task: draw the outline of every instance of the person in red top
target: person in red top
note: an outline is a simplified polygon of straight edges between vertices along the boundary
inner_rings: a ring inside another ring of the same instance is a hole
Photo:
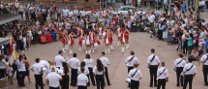
[[[65,52],[66,49],[67,51],[66,43],[67,37],[66,33],[67,34],[65,30],[61,29],[60,35],[61,37],[61,41],[63,45],[62,51]]]
[[[68,39],[69,48],[70,50],[69,51],[71,55],[73,53],[72,49],[73,51],[74,39],[74,33],[72,32],[70,32],[68,36],[69,41]]]
[[[105,51],[106,53],[110,53],[111,48],[110,50],[110,48],[112,44],[113,38],[112,39],[112,34],[110,30],[111,29],[106,29],[104,33],[103,32],[104,39],[105,40],[103,40],[106,47]]]
[[[95,51],[94,46],[94,45],[96,41],[97,37],[96,39],[96,35],[95,32],[91,31],[88,33],[90,34],[91,42],[91,48],[90,48],[94,54]]]
[[[84,38],[86,47],[86,54],[90,54],[91,52],[92,39],[90,35],[90,32],[87,32]]]
[[[127,50],[129,47],[129,32],[127,28],[125,28],[121,33],[120,41],[121,43],[121,49],[123,53],[125,49],[125,45]]]
[[[78,43],[79,47],[79,51],[82,51],[82,49],[84,41],[84,34],[83,29],[82,29],[79,27],[78,26],[78,30],[80,37],[79,35]]]

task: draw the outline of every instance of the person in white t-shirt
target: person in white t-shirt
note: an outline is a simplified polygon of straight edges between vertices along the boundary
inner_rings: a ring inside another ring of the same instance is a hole
[[[55,59],[56,67],[60,69],[62,68],[62,62],[65,62],[65,60],[63,56],[63,51],[59,50],[61,51],[59,51],[57,56],[55,56]]]
[[[62,80],[62,79],[61,75],[60,75],[56,73],[56,69],[57,68],[53,67],[51,69],[52,72],[47,75],[46,78],[47,84],[49,85],[49,89],[59,89],[60,85],[60,80]]]

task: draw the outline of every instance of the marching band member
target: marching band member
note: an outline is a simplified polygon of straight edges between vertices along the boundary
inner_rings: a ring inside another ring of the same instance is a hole
[[[129,47],[129,31],[126,27],[124,31],[124,35],[126,47],[127,50]]]
[[[65,49],[67,49],[66,45],[67,43],[66,42],[67,38],[66,34],[67,34],[66,30],[61,29],[60,36],[61,34],[61,41],[63,45],[62,51],[65,52]]]
[[[95,32],[91,31],[89,33],[91,40],[91,44],[90,51],[91,49],[94,54],[95,51],[94,46],[96,38],[96,36]]]
[[[85,36],[85,40],[86,50],[86,54],[90,54],[91,52],[91,43],[92,45],[91,41],[92,43],[91,39],[92,40],[88,31]]]
[[[82,29],[78,27],[78,29],[77,27],[80,37],[79,35],[78,43],[79,47],[79,51],[82,51],[82,47],[84,42],[84,34],[83,29]]]
[[[71,55],[73,53],[72,49],[73,51],[74,40],[73,36],[73,32],[71,32],[68,37],[69,37],[68,40],[69,38],[69,42],[68,42],[70,50],[69,49]]]
[[[107,28],[106,30],[103,34],[104,38],[103,36],[104,40],[104,43],[106,47],[105,51],[106,53],[110,53],[110,44],[112,43],[112,39],[110,38],[112,38],[109,30]]]
[[[124,31],[122,31],[120,39],[121,44],[122,48],[122,52],[124,52],[125,48],[124,47],[125,45],[127,50],[129,47],[128,40],[129,42],[129,32],[127,28],[125,28]]]
[[[122,31],[122,28],[120,26],[117,30],[117,34],[118,42],[118,46],[120,46],[120,39]]]

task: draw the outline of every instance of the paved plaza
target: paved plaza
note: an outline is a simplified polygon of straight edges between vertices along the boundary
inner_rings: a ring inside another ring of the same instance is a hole
[[[126,50],[125,53],[121,53],[121,52],[120,48],[115,44],[117,44],[116,37],[114,37],[114,50],[109,54],[107,54],[107,57],[109,57],[111,65],[110,65],[109,69],[111,84],[111,86],[106,86],[105,89],[128,89],[127,84],[125,81],[127,77],[127,69],[124,63],[125,58],[130,54],[128,53],[132,50],[135,51],[136,55],[139,59],[140,60],[140,64],[139,68],[142,72],[143,76],[143,78],[140,82],[140,89],[156,89],[156,87],[152,88],[149,87],[149,71],[147,67],[146,61],[148,56],[149,56],[151,47],[156,49],[156,53],[162,61],[166,62],[166,67],[168,68],[170,75],[169,80],[167,84],[166,89],[182,89],[182,87],[176,87],[176,75],[174,71],[173,70],[173,64],[174,60],[178,57],[178,53],[175,48],[177,47],[174,45],[168,45],[166,42],[162,41],[157,41],[159,40],[153,38],[149,38],[149,34],[145,33],[131,33],[130,36],[130,49]],[[32,50],[28,51],[26,51],[26,53],[28,57],[31,62],[31,64],[34,63],[36,57],[37,58],[38,57],[45,60],[49,60],[53,61],[55,56],[57,53],[61,48],[61,42],[53,42],[53,43],[33,45]],[[208,87],[203,85],[203,81],[202,70],[201,65],[197,62],[195,62],[195,63],[197,67],[197,74],[194,78],[193,83],[193,89],[207,89]],[[22,89],[35,89],[35,83],[33,74],[32,71],[30,76],[32,80],[32,83],[27,82],[29,81],[25,77],[25,81],[26,87]],[[100,57],[101,50],[102,51],[104,51],[104,47],[103,45],[98,48],[98,49],[95,54],[91,54],[92,58],[95,60]],[[76,45],[75,44],[74,51],[78,53],[78,59],[83,60],[85,56],[85,51],[79,52],[78,50],[78,46]],[[14,80],[14,85],[10,86],[7,87],[10,89],[21,89],[23,88],[18,88],[16,80]],[[71,56],[68,51],[67,53],[66,51],[65,56],[66,56],[72,57]],[[90,89],[96,89],[96,87],[91,86],[87,88]],[[70,89],[78,89],[75,87],[71,87],[70,85]],[[44,89],[48,89],[47,84]]]

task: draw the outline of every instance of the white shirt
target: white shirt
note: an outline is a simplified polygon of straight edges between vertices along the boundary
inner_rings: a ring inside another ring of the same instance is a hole
[[[83,61],[85,62],[85,66],[88,67],[92,68],[94,63],[94,60],[90,59],[84,59]]]
[[[38,63],[36,63],[31,66],[33,67],[31,67],[34,72],[35,75],[37,75],[41,74],[42,67],[43,66]]]
[[[158,56],[154,54],[152,54],[148,57],[147,62],[148,64],[153,65],[158,65],[160,62],[160,60]],[[152,62],[150,64],[150,62],[152,59],[154,55],[155,55],[155,56]]]
[[[135,55],[133,59],[131,58],[134,56],[130,55],[132,56],[128,56],[125,61],[125,64],[129,67],[133,67],[135,63],[136,64],[139,64],[139,61],[137,57]],[[132,59],[132,60],[131,61],[131,59]]]
[[[169,74],[168,71],[169,70],[164,67],[160,67],[157,72],[157,79],[164,79],[168,78]]]
[[[129,78],[135,81],[139,81],[143,76],[141,72],[139,69],[135,68],[131,70],[130,71],[128,75]],[[136,70],[138,71],[136,72]],[[134,75],[134,76],[133,75]],[[132,77],[133,76],[133,77]]]
[[[204,65],[208,65],[208,60],[206,60],[208,57],[208,54],[204,54],[204,56],[203,54],[200,60],[203,64]],[[206,61],[205,63],[205,59]]]
[[[101,61],[104,66],[107,67],[110,65],[109,59],[106,57],[104,56],[100,58]]]
[[[155,15],[150,15],[148,18],[149,22],[154,22],[155,18]]]
[[[43,60],[42,59],[39,63],[41,66],[47,69],[49,69],[50,65],[47,61]]]
[[[0,69],[5,69],[6,67],[6,63],[5,59],[2,59],[0,62]]]
[[[87,67],[84,67],[84,74],[87,75],[89,74],[89,71]],[[78,74],[82,73],[81,72],[81,68],[78,68]]]
[[[88,77],[83,73],[82,73],[78,75],[77,80],[77,86],[87,86],[88,81]]]
[[[46,77],[46,78],[49,82],[49,86],[52,87],[59,87],[60,85],[60,81],[62,78],[60,75],[55,72],[53,72],[49,73]]]
[[[68,61],[69,66],[74,69],[78,69],[80,64],[80,63],[79,59],[73,57],[72,59],[71,57]]]
[[[59,55],[58,55],[56,56],[55,57],[56,67],[62,67],[62,62],[66,61],[65,60],[63,56]]]
[[[196,66],[191,63],[188,63],[184,66],[183,72],[185,75],[192,75],[197,73],[197,69],[196,69]],[[194,66],[191,68],[192,65]],[[189,70],[188,72],[187,70]],[[191,68],[191,69],[190,68]],[[189,70],[190,69],[190,70]]]
[[[206,5],[205,0],[203,0],[199,2],[199,6],[205,6]]]
[[[174,63],[174,67],[184,67],[186,63],[185,59],[184,61],[183,58],[179,58],[177,59],[176,59]]]
[[[103,75],[104,73],[104,69],[103,67],[103,71],[98,71],[96,66],[94,66],[93,71],[94,74],[97,75]]]
[[[24,62],[22,61],[24,60],[19,61],[18,59],[17,61],[17,70],[21,72],[22,71],[26,71]]]

